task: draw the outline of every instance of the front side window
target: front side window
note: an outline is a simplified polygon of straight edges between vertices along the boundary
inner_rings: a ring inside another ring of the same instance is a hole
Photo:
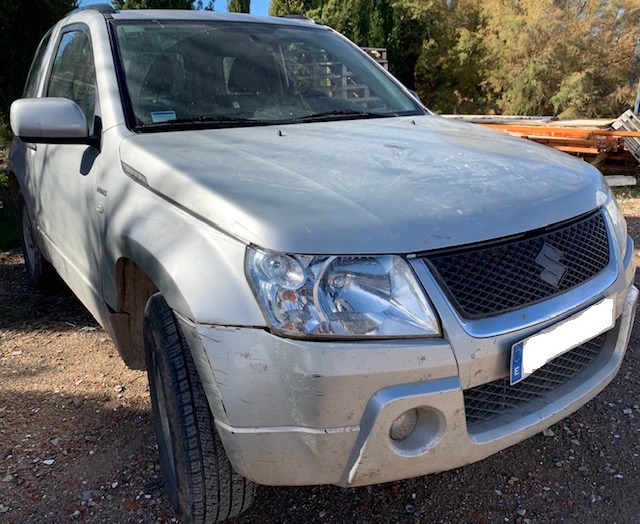
[[[27,79],[24,92],[24,97],[27,98],[35,97],[37,93],[39,81],[43,74],[43,61],[52,33],[52,29],[50,29],[41,41],[34,57]]]
[[[82,30],[73,30],[64,33],[60,39],[48,86],[47,97],[63,97],[75,101],[86,116],[89,128],[89,134],[94,134],[94,123],[96,111],[96,79],[93,55],[90,40],[86,32]]]
[[[200,126],[216,127],[304,122],[319,120],[386,117],[422,113],[422,109],[390,78],[347,41],[324,27],[295,27],[283,25],[251,23],[166,21],[161,24],[148,21],[134,23],[129,21],[114,22],[119,57],[133,114],[131,120],[139,131],[148,131]]]

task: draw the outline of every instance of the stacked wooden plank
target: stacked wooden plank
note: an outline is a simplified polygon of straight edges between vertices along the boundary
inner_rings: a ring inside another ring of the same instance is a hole
[[[452,118],[458,118],[540,143],[561,151],[575,155],[595,165],[606,175],[619,175],[614,179],[609,179],[610,183],[634,184],[640,176],[640,120],[630,110],[617,119],[575,120],[557,120],[550,117],[518,117],[463,115],[443,115]]]

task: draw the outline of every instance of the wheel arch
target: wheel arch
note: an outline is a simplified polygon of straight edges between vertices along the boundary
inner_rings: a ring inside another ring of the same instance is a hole
[[[140,369],[144,368],[142,336],[142,320],[147,300],[158,291],[174,312],[196,324],[228,326],[264,326],[265,320],[245,275],[245,263],[246,245],[204,224],[195,218],[174,208],[158,205],[146,205],[145,199],[140,200],[145,204],[136,206],[136,214],[116,214],[108,224],[103,261],[114,260],[102,270],[102,287],[104,300],[112,312],[113,337],[127,365]]]
[[[135,262],[128,258],[122,257],[116,263],[117,306],[114,310],[110,310],[110,334],[120,355],[128,367],[141,370],[146,368],[143,341],[143,321],[144,311],[149,298],[158,292],[158,287],[152,278]]]

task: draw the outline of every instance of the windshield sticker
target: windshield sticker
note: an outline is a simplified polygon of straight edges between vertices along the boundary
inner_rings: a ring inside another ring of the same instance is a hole
[[[176,119],[176,115],[175,111],[157,111],[151,113],[152,121],[154,123],[158,123],[165,122]]]

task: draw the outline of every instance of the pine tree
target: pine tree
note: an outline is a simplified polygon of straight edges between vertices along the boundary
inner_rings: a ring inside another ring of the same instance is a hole
[[[228,12],[246,13],[250,13],[250,0],[227,0],[227,8]]]
[[[78,6],[78,0],[33,0],[27,1],[0,0],[0,46],[2,50],[2,66],[0,66],[0,118],[8,115],[10,103],[21,95],[34,53],[41,39],[49,28],[64,15]]]
[[[294,14],[311,16],[311,11],[315,10],[322,6],[325,2],[325,0],[271,0],[268,13],[272,16],[280,16],[290,14]]]
[[[113,0],[113,4],[116,9],[193,9],[194,0]]]

